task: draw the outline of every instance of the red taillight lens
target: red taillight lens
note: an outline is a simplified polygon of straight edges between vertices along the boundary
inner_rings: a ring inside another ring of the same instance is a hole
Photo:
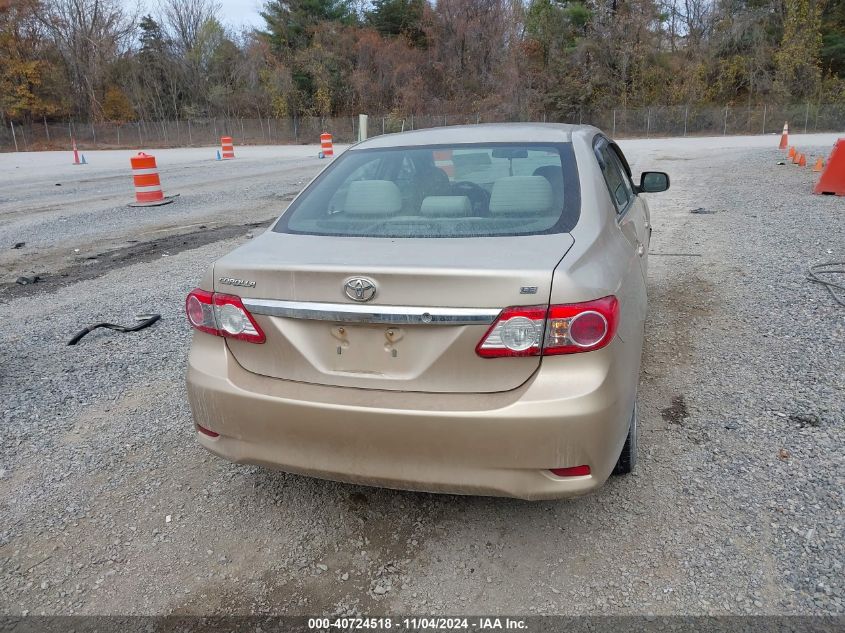
[[[199,432],[209,437],[214,438],[219,437],[219,433],[211,430],[198,424],[197,423],[196,427]]]
[[[186,314],[191,325],[198,330],[214,335],[237,339],[253,343],[265,343],[265,335],[253,317],[243,305],[241,300],[238,296],[216,293],[211,293],[196,288],[188,296],[186,300]]]
[[[577,353],[599,349],[607,345],[614,336],[618,325],[619,307],[618,301],[613,295],[593,301],[575,304],[556,305],[550,306],[543,350],[543,355],[555,355]]]
[[[198,330],[215,335],[219,335],[214,318],[213,303],[213,294],[209,292],[199,289],[195,289],[186,297],[186,313],[190,324]]]
[[[585,303],[506,308],[500,315],[476,347],[477,354],[485,358],[502,357],[569,354],[595,350],[606,346],[615,334],[618,322],[618,300],[610,296]]]
[[[591,474],[591,470],[589,465],[581,465],[579,466],[563,468],[549,469],[553,474],[560,477],[566,477],[585,476]]]

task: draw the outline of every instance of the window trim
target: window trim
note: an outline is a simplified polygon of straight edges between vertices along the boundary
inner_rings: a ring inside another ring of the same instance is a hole
[[[617,222],[622,220],[627,214],[630,209],[633,205],[638,195],[637,189],[634,185],[631,176],[631,169],[624,156],[618,148],[617,144],[602,134],[597,134],[594,139],[593,144],[593,152],[598,164],[599,158],[597,154],[600,145],[606,145],[609,151],[613,151],[623,168],[623,178],[626,178],[630,186],[631,195],[625,207],[620,210],[616,203],[614,194],[610,189],[609,183],[602,172],[602,178],[605,182],[611,203],[616,211]],[[602,171],[599,164],[599,170]]]

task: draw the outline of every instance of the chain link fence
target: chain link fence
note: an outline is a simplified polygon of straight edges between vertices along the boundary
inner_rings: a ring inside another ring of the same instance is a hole
[[[798,104],[789,105],[741,107],[683,106],[654,106],[643,108],[594,109],[577,106],[565,107],[554,116],[539,113],[532,116],[496,113],[399,115],[369,115],[368,136],[432,127],[499,122],[530,121],[595,125],[614,137],[645,137],[743,135],[779,133],[787,120],[793,133],[845,131],[845,104]],[[358,117],[295,117],[286,119],[219,118],[165,121],[139,121],[120,124],[112,123],[50,122],[19,124],[7,120],[0,130],[0,151],[68,150],[75,139],[79,149],[137,149],[161,147],[217,146],[221,136],[232,136],[236,145],[261,144],[317,144],[321,132],[330,132],[337,143],[356,142],[358,135]]]

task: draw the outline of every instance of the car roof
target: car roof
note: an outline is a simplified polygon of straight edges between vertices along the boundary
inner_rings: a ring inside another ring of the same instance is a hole
[[[350,149],[356,150],[363,149],[474,143],[507,143],[524,142],[528,143],[547,142],[552,143],[571,142],[573,133],[580,131],[595,130],[592,126],[545,123],[494,123],[428,128],[405,132],[377,136],[357,144]]]

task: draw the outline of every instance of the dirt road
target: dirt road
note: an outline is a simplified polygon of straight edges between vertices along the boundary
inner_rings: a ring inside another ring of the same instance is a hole
[[[651,198],[654,232],[650,258],[650,311],[639,398],[641,413],[640,463],[635,475],[611,480],[598,494],[567,502],[533,502],[409,493],[332,483],[223,462],[195,444],[183,383],[189,331],[182,314],[182,300],[208,263],[242,241],[250,228],[234,229],[219,240],[166,246],[168,250],[80,276],[81,258],[96,255],[95,267],[134,242],[268,220],[322,164],[303,148],[299,156],[268,148],[224,166],[195,158],[160,162],[166,190],[181,193],[180,201],[158,211],[130,211],[122,205],[132,194],[127,174],[104,172],[87,183],[75,171],[0,182],[0,282],[31,271],[48,277],[75,270],[60,283],[0,295],[0,401],[0,614],[98,614],[232,613],[253,614],[517,613],[610,614],[844,613],[845,516],[842,512],[845,368],[845,313],[822,288],[805,280],[807,264],[845,258],[845,203],[842,198],[812,196],[810,170],[780,164],[775,138],[623,141],[636,172],[650,167],[671,173],[672,190]],[[162,312],[162,321],[139,334],[92,333],[75,349],[64,346],[71,333],[96,320],[129,321],[136,312]],[[807,153],[829,151],[830,137],[805,138]]]

